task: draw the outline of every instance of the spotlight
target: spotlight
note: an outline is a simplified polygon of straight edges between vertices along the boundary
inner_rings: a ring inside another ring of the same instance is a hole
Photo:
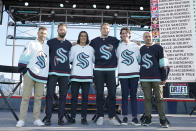
[[[74,3],[72,7],[75,8],[76,8],[77,5],[75,4]]]
[[[117,17],[118,15],[118,13],[114,13],[114,17]]]
[[[144,8],[142,7],[140,7],[140,10],[144,10]]]
[[[60,3],[59,5],[62,9],[64,6],[64,4]]]
[[[29,3],[27,2],[24,3],[25,6],[29,6]]]
[[[93,8],[96,8],[96,4],[93,4]]]
[[[10,11],[11,13],[15,13],[13,12],[16,10],[12,9]]]
[[[106,5],[106,9],[110,9],[110,6],[108,5]]]
[[[55,11],[53,10],[51,10],[51,15],[54,15],[55,13]]]

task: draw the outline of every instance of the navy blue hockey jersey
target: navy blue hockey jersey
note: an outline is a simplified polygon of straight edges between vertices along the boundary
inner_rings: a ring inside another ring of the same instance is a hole
[[[116,50],[118,46],[119,42],[119,40],[118,39],[114,37],[109,36],[105,38],[97,37],[95,39],[91,40],[90,46],[92,46],[94,48],[95,52],[95,66],[94,70],[107,71],[116,70],[117,64]]]
[[[61,41],[56,38],[49,40],[47,43],[49,47],[49,54],[50,58],[49,63],[49,75],[66,76],[70,76],[70,72],[69,57],[69,53],[72,46],[72,44],[67,40]]]
[[[165,80],[167,76],[165,67],[167,67],[168,66],[165,60],[164,55],[163,49],[160,45],[156,44],[155,44],[151,46],[147,46],[145,45],[140,48],[141,59],[140,66],[140,81],[145,82],[157,82]]]

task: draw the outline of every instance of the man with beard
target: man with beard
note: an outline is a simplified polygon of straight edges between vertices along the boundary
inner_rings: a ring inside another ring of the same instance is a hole
[[[47,86],[46,105],[46,116],[43,121],[47,126],[51,125],[51,120],[53,104],[53,97],[55,92],[56,84],[58,81],[59,89],[59,101],[58,120],[58,125],[64,125],[64,121],[63,119],[65,106],[67,93],[68,89],[68,83],[69,79],[68,78],[70,75],[69,56],[69,52],[72,45],[68,40],[64,40],[64,38],[66,34],[66,28],[67,30],[66,24],[60,23],[58,26],[57,33],[58,31],[58,37],[50,40],[47,43],[49,47],[49,55],[50,59],[49,64],[49,73]]]
[[[110,29],[110,25],[107,23],[103,23],[100,28],[101,36],[96,38],[91,41],[90,46],[92,46],[95,51],[95,65],[94,72],[96,91],[96,101],[98,120],[97,118],[96,124],[100,126],[103,125],[104,121],[103,122],[104,114],[104,84],[105,82],[108,90],[108,110],[109,122],[113,125],[120,125],[120,123],[116,120],[115,115],[116,117],[116,111],[115,107],[116,103],[116,85],[115,72],[117,65],[116,49],[117,49],[119,41],[116,37],[108,36]]]

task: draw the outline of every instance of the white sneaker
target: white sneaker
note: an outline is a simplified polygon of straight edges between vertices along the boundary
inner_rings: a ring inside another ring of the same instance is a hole
[[[45,124],[39,119],[36,120],[32,123],[36,126],[44,126]]]
[[[121,125],[115,118],[114,116],[112,119],[109,119],[110,124],[117,126]]]
[[[16,127],[22,127],[26,124],[25,123],[23,120],[19,120],[16,125]]]
[[[99,117],[96,122],[96,125],[100,126],[103,125],[103,118],[105,117]]]

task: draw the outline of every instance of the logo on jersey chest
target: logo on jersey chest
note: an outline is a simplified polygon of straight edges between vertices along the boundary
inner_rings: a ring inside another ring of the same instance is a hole
[[[86,59],[90,57],[89,56],[83,52],[81,54],[80,52],[77,56],[77,60],[80,62],[76,65],[79,66],[83,69],[89,66],[89,61]]]
[[[111,53],[112,48],[113,50],[113,46],[111,45],[108,46],[104,45],[100,47],[100,51],[102,55],[101,54],[101,58],[106,59],[104,60],[109,60],[107,59],[111,58],[112,54]]]
[[[65,63],[68,59],[68,57],[66,55],[67,51],[65,49],[61,48],[60,48],[56,51],[56,55],[58,55],[54,57],[54,62],[56,66],[59,62],[61,63]]]
[[[39,55],[37,56],[37,60],[36,64],[41,68],[45,68],[46,66],[46,61],[47,55],[43,52],[39,52]]]
[[[123,63],[127,65],[131,65],[134,61],[134,59],[131,55],[135,52],[130,51],[127,49],[125,50],[121,53],[121,57],[123,58],[122,64]]]
[[[147,53],[144,55],[143,54],[142,61],[144,64],[142,64],[142,67],[146,68],[147,69],[148,69],[153,66],[153,63],[150,59],[152,56]]]

